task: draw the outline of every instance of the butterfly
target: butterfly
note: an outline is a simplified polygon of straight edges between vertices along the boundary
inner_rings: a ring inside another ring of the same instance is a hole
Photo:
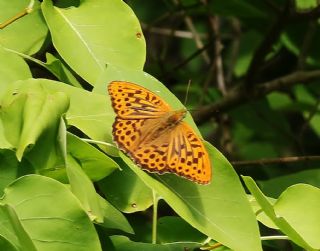
[[[197,183],[202,184],[208,184],[211,180],[211,162],[207,151],[204,146],[202,141],[188,124],[183,121],[187,113],[187,109],[174,110],[160,97],[147,89],[134,83],[119,81],[113,81],[108,86],[108,90],[111,100],[112,106],[116,114],[115,122],[113,124],[113,138],[119,149],[129,156],[134,162],[144,170],[161,174],[166,173],[173,173]]]

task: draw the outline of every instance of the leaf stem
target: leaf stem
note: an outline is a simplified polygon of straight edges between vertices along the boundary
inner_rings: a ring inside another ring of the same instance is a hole
[[[33,11],[34,1],[35,0],[31,0],[27,7],[15,15],[4,22],[0,24],[0,29],[2,29],[9,25],[15,21],[32,12]]]
[[[157,240],[157,227],[158,207],[158,203],[159,199],[155,190],[152,190],[153,196],[153,212],[152,229],[152,244],[156,244]]]
[[[277,236],[262,236],[259,238],[263,241],[264,240],[289,240],[289,237],[284,235],[281,235]]]
[[[116,146],[112,144],[106,142],[95,140],[85,138],[81,138],[81,140],[82,140],[89,143],[98,144],[107,146],[116,148]]]

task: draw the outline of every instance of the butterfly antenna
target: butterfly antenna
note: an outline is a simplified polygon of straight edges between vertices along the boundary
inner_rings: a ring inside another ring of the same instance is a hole
[[[186,107],[188,95],[191,84],[191,79],[189,79],[187,87],[187,89],[184,101],[184,104]]]

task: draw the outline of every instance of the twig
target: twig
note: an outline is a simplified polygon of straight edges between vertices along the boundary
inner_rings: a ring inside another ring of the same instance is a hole
[[[173,67],[171,71],[174,72],[187,64],[196,57],[204,51],[205,51],[212,45],[212,41],[210,41],[210,42],[200,49],[199,49],[193,53],[187,58],[182,62]]]
[[[200,247],[200,250],[213,250],[219,247],[224,246],[220,243],[215,243],[215,244],[208,246]]]
[[[200,49],[204,47],[204,45],[196,29],[190,16],[187,15],[185,11],[183,11],[185,18],[184,16],[184,20],[187,26],[193,35],[193,37],[195,41],[197,48]],[[210,59],[206,51],[204,50],[202,53],[202,55],[204,59],[204,61],[208,64],[210,63]],[[179,4],[179,0],[173,0],[173,2],[177,5]]]
[[[256,99],[264,96],[274,91],[280,90],[284,88],[288,88],[297,84],[306,83],[310,81],[315,79],[320,78],[320,70],[316,70],[312,71],[298,71],[283,77],[257,85],[249,92],[244,88],[240,86],[236,87],[229,91],[227,95],[220,100],[215,103],[203,107],[193,114],[194,120],[199,124],[200,124],[206,121],[210,118],[215,116],[216,113],[228,110],[240,104],[247,103]]]
[[[150,27],[147,25],[142,23],[141,25],[143,29],[147,30],[147,31],[152,33],[161,35],[166,36],[171,36],[188,39],[192,39],[194,38],[192,33],[189,31],[180,30],[176,30],[172,31],[172,29],[156,27]],[[207,39],[208,38],[207,34],[198,33],[198,36],[203,39]]]
[[[231,27],[233,31],[233,39],[231,43],[231,53],[230,60],[227,65],[228,65],[228,67],[226,75],[226,83],[229,84],[232,82],[233,74],[234,70],[238,57],[240,45],[240,44],[241,25],[238,19],[234,18],[232,18],[230,22],[231,22]]]
[[[294,156],[292,157],[283,157],[279,158],[261,159],[257,160],[239,161],[231,161],[231,164],[235,166],[239,166],[258,165],[279,164],[290,163],[304,162],[311,161],[320,161],[320,156]]]
[[[4,22],[0,24],[0,29],[2,29],[6,27],[15,21],[32,12],[33,11],[34,1],[35,0],[31,0],[29,4],[26,8],[15,15]]]

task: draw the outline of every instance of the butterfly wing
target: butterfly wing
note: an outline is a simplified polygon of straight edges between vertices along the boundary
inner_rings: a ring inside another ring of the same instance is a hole
[[[146,89],[138,85],[132,83],[119,81],[114,81],[109,84],[108,89],[109,94],[111,98],[113,108],[119,118],[126,119],[140,119],[161,117],[165,113],[171,110],[170,106],[166,103],[158,96]]]
[[[208,184],[211,180],[211,161],[202,141],[195,133],[191,127],[186,122],[181,122],[175,127],[165,133],[160,137],[155,139],[147,144],[139,146],[130,156],[143,169],[151,172],[164,173],[174,173],[200,184]]]
[[[122,151],[128,154],[130,158],[145,170],[152,172],[163,173],[171,172],[201,184],[206,184],[210,182],[211,178],[211,163],[207,152],[201,140],[189,125],[184,122],[180,122],[172,127],[166,128],[162,128],[163,122],[169,118],[168,115],[172,110],[169,105],[156,95],[148,90],[138,85],[132,83],[117,81],[109,83],[108,89],[111,99],[113,107],[117,115],[113,127],[113,132],[114,140]],[[164,131],[160,134],[159,130]]]

